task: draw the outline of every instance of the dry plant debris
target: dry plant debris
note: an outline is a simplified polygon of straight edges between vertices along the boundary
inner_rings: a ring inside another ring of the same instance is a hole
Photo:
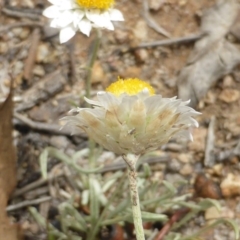
[[[226,38],[227,34],[230,32],[233,25],[239,25],[239,22],[236,22],[239,12],[239,4],[234,0],[227,1],[223,0],[204,12],[201,21],[201,31],[206,34],[204,37],[196,42],[194,49],[189,58],[185,67],[181,71],[178,78],[178,94],[181,99],[191,99],[191,105],[196,106],[198,102],[202,99],[213,84],[222,77],[232,71],[235,66],[240,63],[240,51],[238,47]]]
[[[12,131],[13,129],[12,122],[13,106],[12,95],[12,90],[7,98],[5,102],[0,105],[0,156],[0,210],[1,208],[0,215],[0,236],[4,236],[4,239],[9,240],[20,240],[20,227],[10,222],[10,220],[7,216],[5,209],[8,201],[11,195],[15,188],[16,184],[16,150],[13,144]]]

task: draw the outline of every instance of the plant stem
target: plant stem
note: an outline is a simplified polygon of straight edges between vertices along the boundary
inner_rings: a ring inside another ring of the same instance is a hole
[[[128,166],[128,172],[129,186],[131,197],[132,208],[134,225],[135,227],[136,239],[139,240],[145,240],[144,231],[142,223],[141,211],[140,206],[138,190],[137,183],[137,179],[136,164],[138,157],[138,156],[131,154],[126,154],[128,155],[124,155],[123,157]]]
[[[92,70],[95,62],[97,58],[97,54],[99,49],[101,37],[101,33],[99,29],[98,28],[96,32],[97,34],[94,44],[92,53],[88,67],[88,73],[86,81],[86,97],[89,98],[91,93],[91,84]]]
[[[88,72],[86,82],[86,97],[89,98],[90,98],[91,92],[91,80],[93,67],[95,62],[97,58],[97,54],[99,49],[101,37],[101,33],[100,30],[97,29],[96,34],[96,38],[94,44],[92,53],[88,67]],[[94,150],[95,150],[96,143],[91,139],[89,139],[89,158],[90,166],[93,167],[95,166]],[[87,104],[88,106],[90,105],[88,104]]]

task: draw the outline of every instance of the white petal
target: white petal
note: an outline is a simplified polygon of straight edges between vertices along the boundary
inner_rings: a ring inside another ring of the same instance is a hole
[[[81,9],[79,5],[74,1],[72,4],[72,8],[75,9]]]
[[[105,109],[109,110],[111,107],[112,106],[121,104],[120,103],[120,102],[118,98],[114,95],[108,92],[98,92],[97,97],[100,103],[99,105],[103,106]]]
[[[73,15],[72,11],[65,11],[59,16],[61,17],[59,17],[57,22],[58,26],[59,27],[63,28],[70,24],[72,21],[73,23]]]
[[[61,6],[60,6],[62,10],[69,10],[74,8],[75,7],[75,3],[74,5],[73,1],[69,0],[64,0],[63,2],[62,0]]]
[[[106,28],[110,30],[114,30],[114,27],[111,21],[110,20],[110,16],[108,12],[105,12],[101,14],[100,17],[99,22],[95,24],[97,25],[97,26]]]
[[[48,0],[51,4],[55,5],[59,5],[59,0]]]
[[[96,9],[92,10],[86,10],[86,11],[85,13],[87,18],[92,22],[98,25],[100,18],[100,10]]]
[[[58,19],[56,18],[52,20],[50,24],[50,27],[54,28],[58,28],[58,23],[57,25]]]
[[[124,18],[122,14],[119,10],[115,9],[113,9],[109,11],[110,16],[110,20],[115,21],[124,21]]]
[[[60,43],[62,43],[66,42],[74,36],[76,32],[75,28],[73,26],[69,26],[65,28],[63,28],[60,32],[60,36],[59,34],[60,39]]]
[[[84,100],[88,103],[94,106],[101,106],[102,108],[102,106],[99,101],[92,100],[85,97],[84,96]]]
[[[74,10],[73,17],[73,23],[74,27],[77,27],[79,22],[81,21],[85,14],[84,12],[80,10],[76,10],[75,12]]]
[[[60,14],[59,8],[56,6],[53,5],[49,7],[44,10],[43,13],[44,16],[50,18],[55,18],[59,16]]]
[[[78,25],[79,28],[82,33],[88,36],[89,36],[92,28],[92,25],[90,21],[86,19],[82,19],[80,23]]]

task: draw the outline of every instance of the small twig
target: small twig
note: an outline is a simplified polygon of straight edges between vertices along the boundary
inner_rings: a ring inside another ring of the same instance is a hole
[[[17,10],[15,10],[7,8],[2,8],[2,12],[7,15],[12,17],[23,18],[29,18],[33,20],[37,20],[40,21],[40,16],[35,13],[36,14],[31,13],[28,13]]]
[[[71,42],[68,46],[69,51],[70,63],[71,79],[70,79],[72,84],[76,82],[77,80],[76,74],[75,59],[75,42],[76,38],[74,37]]]
[[[44,24],[40,22],[36,22],[30,21],[28,22],[22,22],[9,24],[5,26],[0,28],[0,33],[7,31],[8,31],[14,28],[27,27],[43,27],[44,25]]]
[[[37,131],[41,131],[53,134],[59,135],[63,135],[72,136],[72,131],[71,131],[67,128],[62,128],[62,126],[55,124],[51,124],[39,122],[32,121],[32,120],[20,114],[15,112],[13,117],[21,121],[20,125],[22,123],[30,128],[35,130]],[[86,138],[86,135],[83,133],[79,133],[77,134],[74,135],[79,137]],[[20,122],[16,123],[16,122],[13,124],[18,125],[19,123]]]
[[[210,121],[208,129],[208,133],[207,138],[205,152],[204,165],[208,167],[210,167],[214,165],[215,159],[214,149],[215,137],[214,129],[215,127],[215,117],[213,116]]]
[[[30,83],[31,79],[32,81],[33,70],[35,63],[36,56],[37,52],[37,48],[39,44],[40,40],[40,30],[41,29],[38,28],[34,29],[30,47],[27,59],[26,59],[24,67],[24,71],[23,76],[25,81],[27,81],[27,84],[29,87]]]
[[[41,196],[44,195],[48,195],[49,191],[49,187],[47,186],[43,186],[28,192],[25,196],[24,194],[24,198],[28,200],[32,199],[36,199],[36,198]]]
[[[140,48],[150,48],[157,47],[174,45],[179,44],[184,44],[188,43],[193,42],[200,39],[207,34],[205,33],[199,33],[197,34],[193,34],[185,37],[171,38],[171,39],[155,41],[146,43],[142,43],[137,46],[127,48],[125,47],[122,48],[115,52],[119,52],[122,54],[133,51]]]
[[[123,170],[127,168],[127,164],[124,162],[120,163],[116,163],[105,165],[102,169],[97,172],[102,174],[107,172]],[[161,157],[154,157],[146,159],[145,159],[140,163],[142,164],[146,163],[150,164],[161,163],[166,163],[171,160],[169,156],[163,156]]]
[[[149,8],[147,0],[143,0],[143,15],[149,27],[153,29],[157,32],[169,38],[171,37],[170,33],[168,32],[163,28],[156,23],[150,16],[148,10],[149,12]]]
[[[26,47],[30,46],[30,42],[28,38],[27,40],[25,40],[16,44],[14,44],[10,45],[10,47],[11,51],[20,49],[20,51],[24,49],[26,49]],[[13,66],[12,62],[11,65],[12,66]]]
[[[6,208],[6,211],[12,211],[23,208],[29,206],[39,204],[46,201],[49,201],[53,198],[49,196],[45,196],[47,197],[43,197],[38,199],[32,200],[28,200],[21,202],[17,204],[11,205]]]
[[[64,176],[64,174],[63,173],[56,175],[52,176],[48,175],[48,178],[44,179],[42,178],[36,181],[31,183],[24,187],[20,189],[17,189],[14,193],[12,197],[12,198],[21,196],[26,193],[43,185],[47,183],[47,182],[62,176]]]
[[[219,162],[223,161],[227,159],[229,159],[235,156],[236,156],[240,157],[240,142],[238,139],[238,143],[235,148],[229,150],[221,151],[216,151],[215,156],[216,160]]]
[[[235,155],[240,156],[240,140],[237,145],[234,149],[233,152]]]
[[[164,40],[157,41],[146,43],[142,43],[139,45],[134,48],[143,48],[152,47],[165,46],[169,45],[178,44],[186,43],[198,40],[204,36],[206,34],[200,33],[196,34],[195,34],[184,37],[175,38]]]
[[[169,232],[173,224],[176,222],[188,213],[191,210],[188,208],[183,208],[185,209],[181,209],[175,212],[175,213],[170,219],[159,232],[156,238],[154,239],[157,240],[163,240],[164,236]]]
[[[41,102],[49,100],[52,97],[63,90],[65,85],[67,81],[67,79],[65,76],[65,70],[63,69],[58,69],[53,72],[46,75],[24,93],[22,103],[18,104],[15,109],[16,112],[23,111],[29,109],[33,107],[37,104]]]
[[[161,150],[165,151],[176,152],[180,152],[185,150],[186,148],[186,146],[176,143],[172,142],[170,143],[168,143],[162,146],[161,149]]]

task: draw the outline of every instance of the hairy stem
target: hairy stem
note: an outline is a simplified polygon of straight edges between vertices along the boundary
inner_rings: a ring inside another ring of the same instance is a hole
[[[129,186],[131,197],[132,208],[134,225],[135,227],[135,231],[137,240],[145,240],[144,233],[142,222],[141,212],[139,198],[137,183],[137,179],[136,164],[138,157],[138,156],[131,154],[126,154],[128,155],[124,155],[123,157],[128,166],[128,172]]]

